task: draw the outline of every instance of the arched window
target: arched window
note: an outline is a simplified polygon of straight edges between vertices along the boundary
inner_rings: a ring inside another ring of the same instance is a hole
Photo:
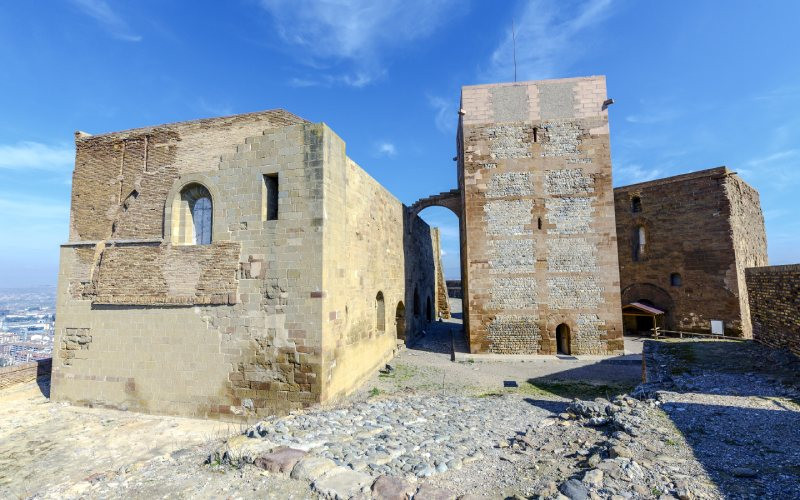
[[[414,291],[413,302],[413,313],[415,317],[420,315],[420,301],[418,291],[416,287],[415,287]]]
[[[203,245],[210,244],[212,240],[212,199],[208,189],[199,184],[189,184],[181,191],[180,198],[175,200],[173,208],[173,223],[172,240],[173,244],[194,245]]]
[[[671,286],[675,287],[679,287],[682,286],[682,276],[678,273],[672,273],[670,276],[670,282]]]
[[[634,231],[633,240],[633,260],[637,261],[644,257],[646,248],[646,231],[644,226],[638,226]]]
[[[379,332],[385,332],[385,305],[383,293],[379,291],[376,297],[376,330]]]
[[[635,196],[631,198],[631,210],[633,213],[637,213],[642,211],[642,202],[640,197],[639,196]]]

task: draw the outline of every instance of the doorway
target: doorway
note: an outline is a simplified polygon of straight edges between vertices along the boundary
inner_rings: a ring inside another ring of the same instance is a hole
[[[558,325],[556,329],[556,334],[557,354],[567,355],[571,355],[570,340],[570,330],[568,325],[563,323]]]
[[[404,305],[401,300],[396,307],[395,321],[396,325],[396,338],[399,340],[406,340],[405,329],[405,309]]]

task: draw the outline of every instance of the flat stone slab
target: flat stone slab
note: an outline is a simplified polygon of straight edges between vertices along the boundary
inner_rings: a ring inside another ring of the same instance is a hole
[[[392,476],[379,476],[372,485],[372,497],[376,500],[407,500],[411,498],[416,488],[414,485],[400,478]]]
[[[318,493],[329,498],[345,500],[350,498],[361,492],[362,488],[372,483],[372,477],[364,473],[354,471],[346,467],[336,467],[314,482],[312,486]]]
[[[251,438],[245,435],[237,435],[227,440],[225,444],[219,451],[223,461],[234,464],[242,462],[251,463],[258,457],[271,452],[277,447],[273,442],[259,438]]]
[[[456,495],[445,489],[432,486],[428,484],[422,484],[414,495],[414,500],[456,500]]]
[[[307,457],[299,460],[292,470],[290,476],[292,479],[303,480],[312,483],[337,466],[334,461],[323,457]]]
[[[300,459],[306,455],[306,451],[283,447],[274,450],[273,452],[261,456],[255,459],[254,464],[255,466],[274,473],[290,473]]]

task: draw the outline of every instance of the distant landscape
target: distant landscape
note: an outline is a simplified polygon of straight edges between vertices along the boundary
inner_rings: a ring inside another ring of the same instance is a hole
[[[21,288],[0,288],[0,367],[48,358],[52,355],[55,314],[55,297],[56,287],[53,285]]]

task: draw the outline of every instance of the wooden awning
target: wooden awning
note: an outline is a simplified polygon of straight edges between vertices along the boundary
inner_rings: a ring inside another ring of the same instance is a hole
[[[665,312],[652,306],[651,306],[637,302],[633,302],[622,307],[623,315],[631,315],[652,316],[656,316],[663,315]]]

